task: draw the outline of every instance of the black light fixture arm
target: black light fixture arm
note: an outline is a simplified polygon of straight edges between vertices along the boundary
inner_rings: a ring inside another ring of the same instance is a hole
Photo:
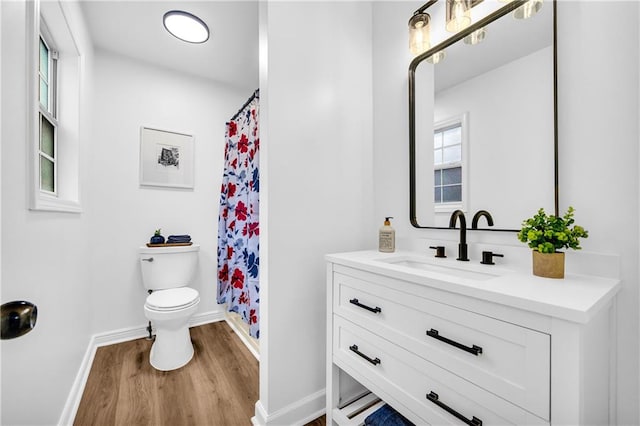
[[[439,1],[437,0],[430,0],[427,2],[414,12],[414,16],[416,14],[422,13],[427,9],[437,2]],[[471,0],[470,5],[470,7],[473,7],[485,0]]]
[[[437,2],[439,0],[429,0],[428,2],[423,5],[418,9],[414,12],[414,15],[421,13],[422,13],[427,9]]]

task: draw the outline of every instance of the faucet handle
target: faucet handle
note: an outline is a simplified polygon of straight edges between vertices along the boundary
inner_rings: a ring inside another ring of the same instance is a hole
[[[504,255],[491,252],[492,251],[483,251],[482,254],[482,261],[479,263],[488,265],[492,265],[496,264],[493,261],[493,257],[504,257]]]
[[[437,250],[436,251],[436,253],[435,257],[438,258],[446,258],[445,251],[445,247],[443,246],[431,246],[428,248]]]

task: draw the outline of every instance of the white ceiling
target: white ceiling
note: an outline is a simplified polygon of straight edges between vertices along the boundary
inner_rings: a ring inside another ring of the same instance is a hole
[[[169,0],[149,1],[81,0],[81,7],[87,22],[88,29],[96,48],[116,53],[159,66],[206,78],[248,90],[253,90],[258,87],[258,1],[181,1]],[[199,17],[208,24],[211,34],[209,40],[202,44],[192,44],[184,42],[171,35],[164,29],[162,18],[165,12],[176,9],[187,11]]]

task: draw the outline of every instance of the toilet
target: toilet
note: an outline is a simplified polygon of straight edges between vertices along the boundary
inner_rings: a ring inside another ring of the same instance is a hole
[[[155,369],[165,371],[177,369],[185,365],[192,359],[194,351],[189,332],[188,324],[191,317],[197,310],[200,299],[198,291],[188,286],[193,278],[198,259],[199,245],[189,246],[149,247],[139,247],[139,259],[141,266],[143,284],[146,289],[152,291],[147,298],[144,307],[145,316],[155,326],[156,334],[150,353],[150,363]]]

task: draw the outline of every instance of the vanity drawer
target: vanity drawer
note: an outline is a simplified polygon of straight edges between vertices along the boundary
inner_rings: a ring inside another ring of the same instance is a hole
[[[395,290],[392,279],[384,286],[346,275],[335,273],[334,278],[334,312],[356,324],[415,354],[424,360],[437,365],[463,379],[487,390],[546,420],[550,420],[550,335],[418,296],[420,289],[416,286],[416,294]]]
[[[549,424],[525,410],[410,352],[334,314],[333,362],[357,380],[360,380],[383,399],[387,395],[403,403],[404,407],[395,407],[400,410],[406,409],[412,413],[404,413],[411,418],[419,417],[429,424],[462,424],[461,419],[452,414],[444,406],[470,421],[474,416],[482,421],[482,425],[527,424]],[[437,396],[437,403],[428,399],[427,395]]]

